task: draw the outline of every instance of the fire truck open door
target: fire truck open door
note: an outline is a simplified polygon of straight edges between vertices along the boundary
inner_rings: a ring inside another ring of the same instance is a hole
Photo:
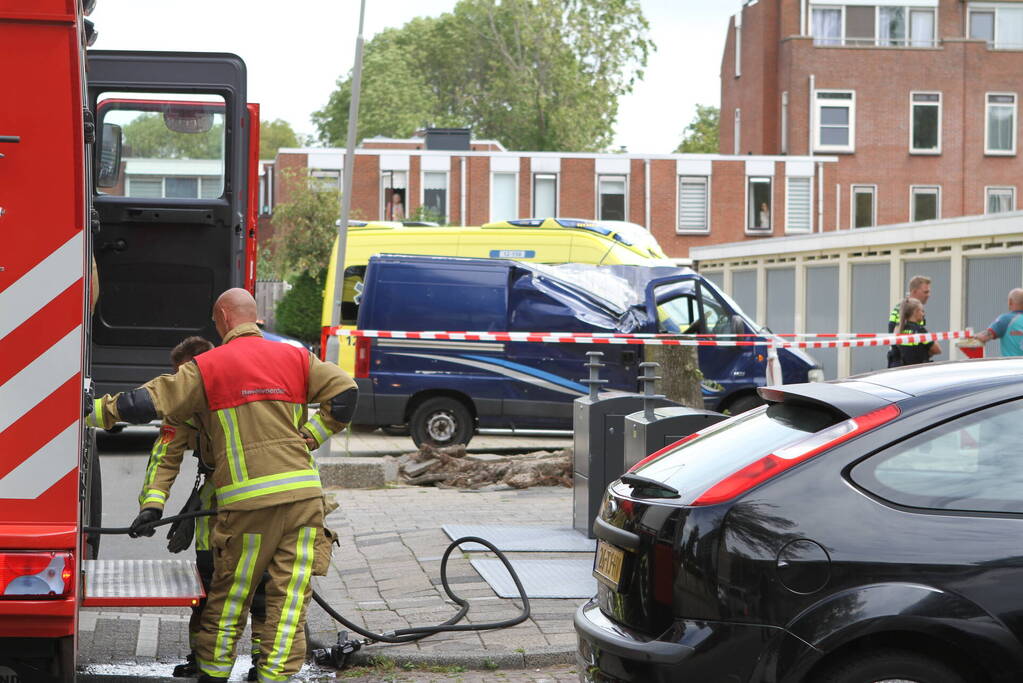
[[[250,119],[246,106],[246,68],[240,57],[224,54],[148,53],[89,51],[88,96],[97,127],[94,206],[99,220],[94,246],[100,279],[100,297],[93,319],[93,376],[98,394],[129,389],[170,370],[169,350],[186,336],[197,335],[219,342],[211,317],[213,302],[224,289],[246,285],[249,210]]]

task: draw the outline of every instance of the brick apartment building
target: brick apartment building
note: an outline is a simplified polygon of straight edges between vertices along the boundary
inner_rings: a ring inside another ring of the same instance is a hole
[[[420,207],[429,207],[434,218],[453,225],[479,225],[493,221],[547,216],[630,221],[649,228],[669,255],[686,258],[690,247],[731,242],[749,237],[812,232],[817,230],[824,207],[818,207],[816,195],[832,178],[835,156],[652,155],[506,151],[499,142],[464,139],[457,149],[437,149],[426,137],[400,140],[381,138],[366,139],[356,151],[351,217],[364,220],[388,220],[416,215]],[[287,201],[296,182],[310,183],[314,187],[340,187],[344,160],[344,149],[280,149],[274,161],[264,163],[261,187],[262,226],[260,240],[266,243],[272,234],[273,207]],[[394,213],[394,196],[400,197],[400,213]],[[752,186],[758,193],[755,197],[746,191]],[[746,215],[755,215],[755,222],[746,221]]]
[[[748,0],[730,23],[721,66],[721,153],[728,154],[775,155],[833,155],[839,162],[828,169],[821,204],[831,207],[824,218],[823,231],[1016,210],[1023,165],[1018,147],[1019,103],[1023,72],[1023,1],[976,2],[961,0],[892,0],[888,5],[870,0]]]

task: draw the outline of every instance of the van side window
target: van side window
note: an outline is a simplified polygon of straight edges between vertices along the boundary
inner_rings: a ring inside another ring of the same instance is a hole
[[[357,323],[359,307],[364,287],[364,278],[367,266],[349,266],[344,273],[344,278],[341,311],[341,323],[345,325],[353,325]]]

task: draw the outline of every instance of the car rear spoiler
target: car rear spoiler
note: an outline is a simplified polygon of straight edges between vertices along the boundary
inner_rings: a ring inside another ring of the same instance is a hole
[[[885,407],[903,398],[910,398],[910,395],[895,391],[889,388],[860,382],[844,383],[816,383],[810,383],[762,387],[757,390],[760,397],[769,403],[803,403],[836,412],[845,418],[857,417]],[[880,390],[875,393],[870,388]]]

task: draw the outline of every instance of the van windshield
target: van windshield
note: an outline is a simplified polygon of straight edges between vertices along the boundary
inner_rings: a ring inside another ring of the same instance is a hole
[[[654,295],[657,307],[658,323],[658,332],[666,334],[728,334],[731,330],[731,315],[724,303],[712,292],[704,287],[696,287],[695,280],[687,280],[682,282],[668,283],[655,288]]]

